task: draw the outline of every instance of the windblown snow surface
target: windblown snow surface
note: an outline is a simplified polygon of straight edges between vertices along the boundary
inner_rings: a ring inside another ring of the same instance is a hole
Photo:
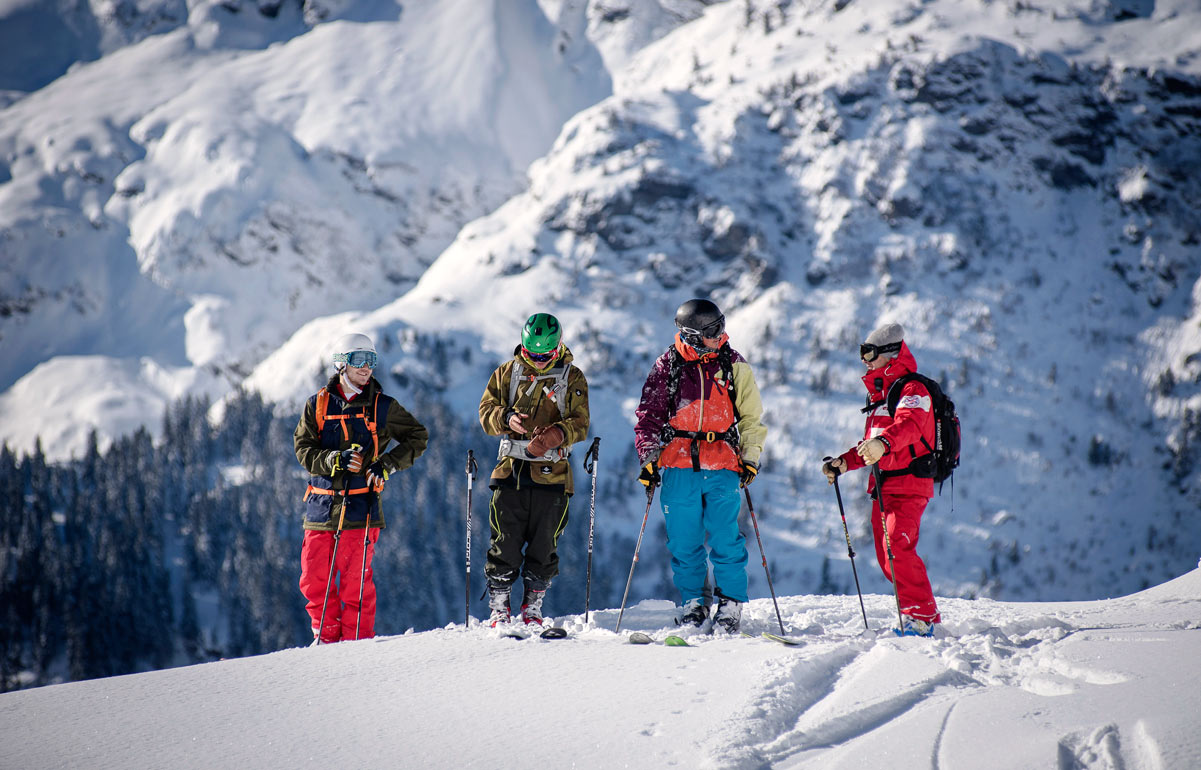
[[[691,647],[636,646],[625,643],[631,630],[644,630],[659,640],[674,631],[672,603],[647,599],[627,609],[618,635],[616,609],[557,619],[573,636],[563,641],[505,639],[477,624],[447,628],[114,678],[53,686],[0,695],[0,767],[33,770],[56,767],[205,769],[332,767],[510,768],[535,766],[593,768],[1081,768],[1170,769],[1201,767],[1201,690],[1201,570],[1124,598],[1072,603],[1007,603],[988,600],[942,600],[945,622],[935,639],[897,638],[889,630],[895,606],[890,595],[865,596],[868,632],[855,596],[780,596],[779,607],[785,628],[803,644],[789,648],[756,635],[779,630],[771,599],[751,601],[743,618],[751,638],[689,634]]]

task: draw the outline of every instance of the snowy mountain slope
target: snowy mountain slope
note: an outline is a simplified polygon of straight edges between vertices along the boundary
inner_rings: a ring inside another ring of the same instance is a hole
[[[208,3],[193,8],[186,25],[127,46],[71,72],[0,110],[0,226],[6,255],[0,270],[0,336],[8,353],[0,370],[0,388],[6,389],[37,365],[59,355],[150,356],[164,365],[202,367],[236,385],[252,366],[304,321],[333,311],[377,306],[409,287],[465,222],[490,210],[522,187],[525,166],[544,152],[566,118],[609,93],[609,77],[586,39],[565,45],[534,0],[520,2],[411,4],[392,21],[324,23],[281,42],[265,32],[252,40],[257,25]],[[45,423],[4,421],[3,436],[21,446],[31,447],[33,434],[59,430]],[[110,436],[103,411],[88,420]]]
[[[644,503],[630,478],[629,426],[641,378],[670,340],[673,308],[694,293],[711,292],[727,310],[733,343],[755,363],[771,430],[764,474],[752,489],[778,586],[787,590],[850,589],[849,576],[827,564],[846,554],[830,491],[815,470],[822,455],[851,446],[861,426],[858,340],[880,321],[901,320],[923,368],[945,381],[964,418],[967,446],[954,492],[935,499],[923,533],[940,595],[1091,597],[1120,593],[1176,575],[1195,560],[1201,349],[1197,206],[1199,67],[1196,9],[1186,2],[1009,3],[945,0],[923,3],[547,3],[539,5],[407,5],[398,22],[330,23],[259,52],[221,47],[188,27],[123,48],[0,111],[2,237],[22,258],[5,264],[3,334],[10,387],[0,399],[0,434],[19,448],[51,434],[62,458],[96,425],[104,437],[129,426],[128,404],[108,397],[64,406],[49,397],[119,370],[153,420],[167,396],[246,384],[290,410],[320,382],[327,341],[352,325],[378,337],[388,387],[404,397],[430,385],[471,425],[486,373],[511,351],[524,316],[550,307],[567,323],[567,341],[592,382],[594,432],[605,437],[603,537],[626,560]],[[843,481],[856,543],[868,542],[860,477]],[[547,152],[519,177],[536,151],[523,115],[536,116]],[[654,596],[663,571],[643,570],[634,596]],[[104,85],[124,76],[145,84],[116,97]],[[79,265],[23,257],[58,254],[63,241]],[[861,571],[868,591],[888,590],[871,565]],[[114,296],[128,297],[147,320],[130,319]],[[138,383],[142,355],[156,363],[156,377]],[[520,34],[508,31],[513,7],[528,14]],[[578,101],[536,101],[578,86]],[[322,282],[326,265],[338,265],[344,280]],[[92,369],[72,354],[112,357]],[[752,568],[755,596],[767,587]]]
[[[935,499],[923,530],[939,594],[1082,598],[1128,591],[1165,579],[1192,563],[1196,529],[1201,295],[1196,170],[1201,161],[1201,94],[1195,42],[1182,35],[1197,11],[1160,3],[1152,16],[1107,24],[1099,6],[1056,12],[991,3],[931,3],[920,8],[815,3],[783,6],[722,4],[643,50],[616,79],[616,95],[569,120],[550,153],[530,168],[530,190],[467,226],[407,295],[372,313],[311,323],[253,374],[247,383],[282,403],[295,403],[315,382],[278,377],[277,372],[318,369],[317,350],[338,324],[353,325],[388,340],[387,362],[397,386],[433,380],[469,420],[488,370],[512,351],[522,318],[536,309],[552,308],[566,324],[568,343],[592,382],[594,432],[608,439],[611,472],[621,474],[627,522],[610,528],[635,534],[642,505],[628,478],[634,462],[627,447],[637,391],[652,361],[669,343],[674,307],[696,293],[712,293],[727,311],[733,344],[755,363],[771,426],[765,471],[753,490],[780,584],[814,587],[825,581],[823,562],[844,552],[830,491],[816,470],[822,456],[852,446],[862,425],[857,343],[878,322],[901,321],[922,368],[943,380],[964,418],[966,446],[954,489]],[[843,485],[859,542],[868,542],[861,477],[849,477]],[[1164,72],[1155,62],[1183,63],[1184,71]]]
[[[1201,575],[1195,570],[1176,580],[1132,596],[1104,601],[1049,604],[951,600],[947,634],[931,640],[865,633],[854,597],[781,596],[783,622],[804,645],[790,648],[757,638],[691,636],[691,648],[624,644],[628,630],[641,629],[660,639],[671,630],[671,603],[650,599],[627,611],[622,636],[615,635],[616,610],[597,611],[587,626],[580,615],[560,619],[574,637],[560,642],[500,640],[483,629],[457,627],[30,690],[0,695],[0,765],[7,767],[206,768],[337,766],[508,767],[530,763],[575,767],[838,768],[917,766],[992,768],[1186,768],[1201,764],[1201,741],[1196,730],[1201,633],[1197,623]],[[748,605],[744,627],[755,633],[777,628],[770,601],[757,599]],[[865,598],[873,630],[889,623],[892,597],[876,594]],[[314,737],[311,725],[338,713],[340,738]]]

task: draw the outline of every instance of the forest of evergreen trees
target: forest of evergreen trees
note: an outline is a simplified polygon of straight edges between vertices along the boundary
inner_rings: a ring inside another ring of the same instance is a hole
[[[143,429],[100,452],[94,434],[83,459],[48,465],[40,449],[25,457],[0,447],[0,585],[0,691],[261,653],[310,643],[311,633],[298,586],[302,496],[308,477],[295,459],[292,438],[297,415],[276,416],[257,394],[240,394],[225,403],[222,420],[212,421],[208,401],[186,398],[167,409],[159,440]],[[467,449],[475,449],[480,473],[474,497],[472,610],[475,617],[487,614],[480,597],[487,540],[487,481],[496,447],[474,424],[466,424],[436,399],[405,404],[430,430],[430,447],[411,470],[392,476],[382,502],[387,523],[373,564],[379,593],[376,631],[381,636],[463,622]],[[578,490],[571,507],[572,522],[560,543],[562,573],[547,598],[548,614],[583,611],[590,481],[580,466],[585,444],[574,458]],[[611,532],[596,539],[591,608],[617,605],[628,567],[604,569],[605,543],[615,562],[628,563],[636,532]],[[600,504],[629,494],[637,482],[611,467],[601,473]],[[644,576],[659,572],[664,590],[669,586],[666,563],[643,565]]]

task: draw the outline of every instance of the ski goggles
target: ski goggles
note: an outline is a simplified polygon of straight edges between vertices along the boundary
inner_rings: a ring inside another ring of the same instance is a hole
[[[523,346],[522,348],[523,356],[533,363],[547,363],[556,357],[559,352],[558,346],[546,353],[536,353]]]
[[[901,342],[897,342],[879,346],[868,343],[861,344],[860,349],[860,355],[862,360],[866,362],[871,362],[877,359],[880,355],[899,352],[901,348]]]
[[[699,342],[702,338],[715,339],[719,338],[724,331],[724,316],[719,316],[716,320],[702,328],[698,329],[682,326],[677,327],[686,341],[691,342],[695,341]]]
[[[341,363],[346,365],[351,368],[369,368],[373,369],[377,366],[378,359],[377,355],[374,351],[358,350],[347,353],[335,354],[334,359],[335,363]]]

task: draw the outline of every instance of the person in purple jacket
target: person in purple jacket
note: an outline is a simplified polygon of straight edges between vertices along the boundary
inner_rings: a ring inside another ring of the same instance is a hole
[[[701,627],[710,616],[705,594],[708,566],[712,564],[717,604],[713,625],[734,634],[740,627],[742,603],[747,602],[747,547],[737,522],[741,507],[740,488],[752,482],[757,475],[766,432],[760,395],[749,364],[729,344],[721,311],[708,299],[692,299],[680,306],[674,318],[678,331],[673,345],[656,361],[644,385],[636,414],[635,445],[642,470],[638,480],[648,487],[662,483],[660,501],[664,514],[674,582],[682,597],[680,623]]]

